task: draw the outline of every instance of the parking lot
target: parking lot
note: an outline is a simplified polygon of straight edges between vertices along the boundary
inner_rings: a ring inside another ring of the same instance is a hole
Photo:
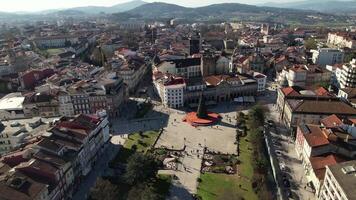
[[[286,129],[282,126],[274,123],[274,121],[270,121],[270,123],[266,123],[265,128],[269,133],[268,135],[271,142],[270,144],[271,150],[271,156],[276,160],[278,164],[276,168],[277,175],[277,179],[286,199],[299,199],[304,200],[315,199],[314,193],[312,191],[307,185],[302,164],[302,163],[297,157],[294,146],[294,142],[286,135],[290,135],[289,134]]]

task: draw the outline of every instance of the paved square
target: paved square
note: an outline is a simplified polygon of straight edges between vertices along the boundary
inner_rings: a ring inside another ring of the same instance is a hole
[[[187,192],[194,194],[196,193],[198,184],[197,179],[200,175],[200,171],[204,146],[211,150],[228,154],[236,154],[237,146],[235,143],[236,139],[236,130],[234,126],[237,123],[235,119],[236,115],[236,111],[227,111],[231,108],[227,105],[219,106],[214,109],[208,109],[211,111],[219,113],[223,119],[219,124],[207,127],[194,127],[182,121],[185,115],[181,111],[173,110],[171,108],[167,126],[158,141],[155,147],[166,147],[172,149],[183,149],[186,145],[185,152],[188,154],[182,158],[181,163],[178,167],[178,171],[173,172],[178,178],[178,180],[174,182],[169,199],[188,199]]]

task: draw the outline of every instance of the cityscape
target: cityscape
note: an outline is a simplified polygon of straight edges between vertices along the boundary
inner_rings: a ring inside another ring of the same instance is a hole
[[[138,0],[128,1],[61,1],[57,4],[48,0],[14,0],[0,3],[0,200],[356,200],[356,1],[347,0],[279,1],[173,1],[155,2]]]

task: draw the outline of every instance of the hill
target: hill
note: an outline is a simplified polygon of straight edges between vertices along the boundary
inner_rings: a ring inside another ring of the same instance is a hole
[[[289,8],[305,10],[312,10],[320,12],[330,13],[341,14],[346,14],[355,15],[356,9],[356,1],[336,0],[315,0],[311,1],[307,0],[305,1],[299,1],[287,3],[266,3],[261,5],[263,6],[267,6],[283,8]]]
[[[238,20],[251,21],[257,21],[276,22],[285,23],[290,22],[297,23],[312,24],[325,22],[330,23],[336,23],[345,20],[345,17],[332,15],[308,10],[300,10],[285,8],[280,8],[261,6],[246,5],[246,4],[231,3],[215,4],[207,6],[195,8],[189,8],[173,4],[161,3],[148,3],[135,8],[126,12],[114,14],[118,19],[123,20],[128,18],[149,19],[181,18],[192,21],[202,20],[203,21],[209,20],[210,21]]]
[[[107,13],[111,13],[124,12],[133,9],[142,5],[146,4],[147,3],[141,0],[135,0],[128,2],[114,5],[114,6],[109,7],[99,6],[95,6],[79,7],[68,9],[70,10],[83,12],[87,14],[92,14]]]

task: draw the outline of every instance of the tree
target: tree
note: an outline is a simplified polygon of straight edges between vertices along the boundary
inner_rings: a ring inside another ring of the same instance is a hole
[[[158,164],[154,158],[152,156],[139,153],[136,153],[129,157],[127,164],[126,172],[123,177],[126,183],[131,184],[129,185],[134,185],[138,183],[146,181],[154,177],[155,177],[157,169],[158,169]]]
[[[118,187],[110,182],[109,180],[105,180],[101,178],[98,178],[96,182],[94,187],[90,189],[90,199],[97,200],[105,199],[106,200],[114,200],[118,198],[119,192]]]
[[[249,112],[249,121],[251,126],[253,126],[250,128],[258,128],[258,127],[263,125],[265,118],[265,108],[260,105],[256,105],[250,109]]]
[[[152,184],[153,183],[141,183],[131,188],[131,190],[129,191],[127,199],[130,200],[155,200],[164,199],[157,191]]]
[[[207,118],[208,115],[207,114],[205,103],[205,100],[202,94],[201,94],[198,107],[197,112],[197,117],[202,119]]]
[[[305,43],[305,48],[308,49],[316,49],[317,47],[317,42],[314,40],[316,39],[310,38],[306,40]]]

